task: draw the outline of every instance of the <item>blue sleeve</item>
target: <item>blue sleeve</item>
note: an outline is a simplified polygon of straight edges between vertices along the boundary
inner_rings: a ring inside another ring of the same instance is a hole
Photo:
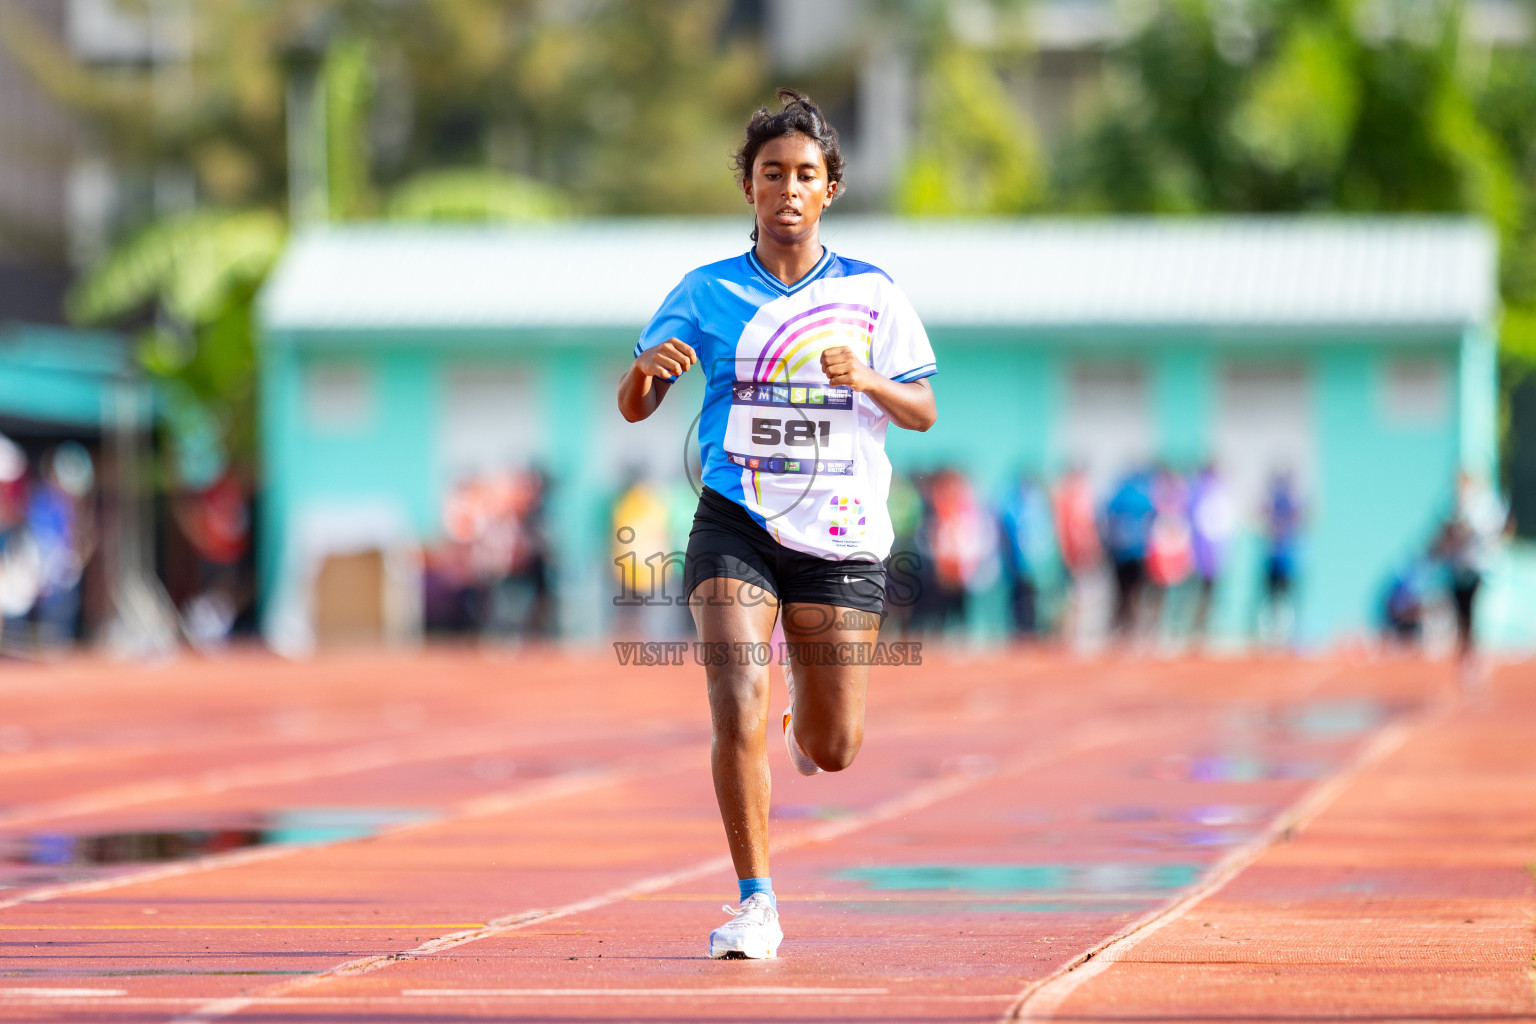
[[[674,337],[688,345],[697,353],[701,336],[693,304],[692,289],[692,274],[682,280],[666,298],[643,331],[633,350],[633,356],[638,357],[642,351]],[[668,381],[675,382],[677,378],[672,376]]]

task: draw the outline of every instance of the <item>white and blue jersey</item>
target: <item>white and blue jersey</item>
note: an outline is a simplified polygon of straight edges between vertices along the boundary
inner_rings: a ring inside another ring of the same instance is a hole
[[[893,539],[887,504],[891,470],[883,448],[889,418],[871,399],[846,387],[830,387],[819,360],[824,349],[845,346],[877,372],[897,382],[912,382],[937,372],[931,345],[917,314],[889,276],[872,265],[843,258],[828,250],[810,272],[791,286],[774,277],[751,252],[690,271],[666,299],[643,332],[634,354],[674,337],[694,348],[706,378],[706,392],[698,429],[705,485],[742,506],[780,543],[794,550],[825,557],[886,558]]]

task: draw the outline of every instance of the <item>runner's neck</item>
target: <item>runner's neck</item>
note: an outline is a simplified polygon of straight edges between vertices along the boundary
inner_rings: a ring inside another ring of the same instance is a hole
[[[814,269],[825,255],[825,249],[815,236],[806,241],[787,244],[774,241],[765,236],[757,241],[754,251],[757,259],[767,271],[788,287],[792,287]]]

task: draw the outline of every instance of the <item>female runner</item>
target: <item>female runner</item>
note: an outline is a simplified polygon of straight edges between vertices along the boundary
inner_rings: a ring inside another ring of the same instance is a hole
[[[735,161],[746,200],[755,210],[754,247],[745,254],[694,270],[672,291],[642,334],[618,391],[618,408],[631,423],[651,416],[678,377],[698,363],[708,379],[699,430],[704,485],[685,557],[684,588],[707,658],[714,786],[739,884],[740,908],[709,936],[710,957],[772,958],[783,937],[769,875],[768,834],[770,779],[765,740],[771,690],[766,660],[749,653],[766,649],[779,614],[792,657],[785,667],[791,708],[783,717],[783,733],[793,763],[803,775],[850,766],[862,744],[869,661],[857,653],[872,648],[880,624],[892,530],[886,506],[891,470],[882,446],[888,423],[925,432],[938,415],[928,377],[937,370],[927,335],[909,303],[883,270],[825,250],[818,239],[821,214],[843,190],[843,161],[836,132],[806,95],[781,88],[782,111],[757,110]]]

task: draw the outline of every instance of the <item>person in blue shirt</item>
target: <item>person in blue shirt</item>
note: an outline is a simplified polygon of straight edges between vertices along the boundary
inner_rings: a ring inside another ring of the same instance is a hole
[[[1265,535],[1264,590],[1260,616],[1260,636],[1268,635],[1270,643],[1284,646],[1290,642],[1295,617],[1294,592],[1298,566],[1298,551],[1304,511],[1292,472],[1283,469],[1272,474],[1263,511]]]
[[[1402,652],[1416,652],[1422,640],[1427,570],[1427,559],[1416,556],[1407,560],[1396,569],[1389,580],[1382,599],[1383,636],[1388,646]]]
[[[769,773],[765,733],[769,714],[768,661],[743,656],[766,647],[780,616],[790,659],[784,665],[791,701],[781,726],[793,765],[804,774],[846,769],[861,747],[870,657],[884,610],[885,568],[893,533],[887,502],[891,471],[882,446],[888,425],[927,431],[938,415],[928,379],[937,369],[922,323],[892,279],[877,267],[834,254],[819,239],[820,217],[843,190],[843,162],[834,128],[804,94],[780,89],[781,110],[755,112],[736,160],[743,192],[755,215],[750,251],[688,272],[644,329],[617,392],[620,411],[631,422],[651,416],[679,376],[697,366],[707,382],[698,429],[704,483],[685,558],[684,585],[706,659],[715,790],[739,884],[740,906],[709,938],[710,957],[774,957],[782,936],[768,868]]]
[[[1024,474],[1005,494],[999,515],[1008,572],[1011,583],[1014,631],[1019,637],[1032,638],[1040,631],[1039,593],[1047,563],[1054,558],[1053,526],[1047,497],[1037,478]]]
[[[1152,473],[1143,468],[1129,474],[1121,480],[1104,511],[1104,547],[1113,563],[1115,583],[1115,600],[1112,625],[1117,637],[1127,641],[1134,638],[1141,601],[1146,582],[1148,545],[1157,510],[1152,497]]]

